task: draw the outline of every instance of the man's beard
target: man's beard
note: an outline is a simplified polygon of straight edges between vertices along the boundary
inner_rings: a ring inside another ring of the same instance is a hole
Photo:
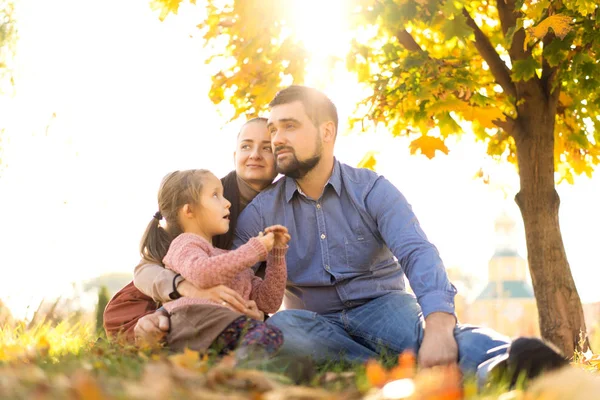
[[[290,153],[292,160],[285,166],[278,162],[276,162],[276,170],[277,172],[294,179],[301,179],[317,165],[321,159],[322,155],[322,143],[319,141],[317,141],[317,148],[313,156],[303,161],[299,161],[295,154],[293,150]]]

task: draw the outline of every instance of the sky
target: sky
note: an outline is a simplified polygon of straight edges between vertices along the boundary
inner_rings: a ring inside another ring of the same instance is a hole
[[[0,296],[18,317],[42,298],[68,294],[73,284],[108,272],[131,272],[139,259],[138,246],[143,230],[156,210],[156,191],[163,175],[175,169],[208,168],[220,177],[233,168],[232,154],[239,123],[227,123],[228,115],[209,102],[210,73],[195,26],[203,12],[191,6],[182,6],[180,16],[161,22],[146,0],[19,0],[17,9],[20,35],[16,65],[16,94],[0,97],[0,119],[6,131],[2,140],[4,164],[0,170],[0,263],[1,267]],[[519,187],[515,170],[486,159],[483,147],[467,137],[450,144],[451,154],[430,160],[409,154],[407,139],[394,138],[386,132],[349,133],[343,122],[336,146],[336,156],[342,161],[355,166],[369,149],[377,152],[377,171],[392,181],[409,200],[425,231],[449,267],[457,267],[485,281],[488,261],[494,250],[494,220],[504,209],[518,221],[521,254],[525,256],[524,234],[519,212],[512,199]],[[582,301],[599,301],[600,262],[596,254],[600,217],[593,207],[600,203],[600,177],[577,179],[575,186],[560,185],[562,234],[573,273]],[[362,92],[350,74],[338,70],[333,81],[322,66],[331,49],[344,50],[340,35],[325,35],[317,28],[327,22],[334,32],[345,29],[345,20],[318,20],[336,13],[340,0],[297,6],[297,30],[315,57],[308,71],[307,83],[322,89],[337,104],[342,122],[350,115]],[[472,178],[481,166],[494,173],[489,186]],[[309,12],[316,4],[330,8],[321,13]]]

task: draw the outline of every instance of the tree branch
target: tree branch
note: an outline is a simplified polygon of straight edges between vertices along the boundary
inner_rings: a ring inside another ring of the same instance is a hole
[[[502,60],[485,34],[480,29],[470,15],[467,10],[463,8],[463,15],[465,16],[467,25],[473,30],[475,37],[475,47],[488,65],[497,83],[501,86],[505,93],[515,98],[517,97],[516,87],[510,76],[510,71],[506,65]]]
[[[404,29],[402,29],[395,35],[401,45],[410,51],[416,52],[423,53],[425,52],[414,39],[411,34]]]
[[[557,75],[558,71],[558,67],[551,67],[543,56],[542,52],[542,69],[541,80],[542,88],[548,99],[552,99],[552,87]],[[548,33],[543,39],[543,47],[545,48],[557,37],[552,33]]]
[[[516,120],[505,114],[505,120],[494,120],[493,123],[500,128],[509,135],[516,139],[520,131],[519,126]]]
[[[520,12],[515,9],[516,5],[514,0],[497,0],[497,8],[503,33],[506,37],[507,32],[512,28],[516,27],[518,17],[519,19]],[[525,29],[520,29],[514,33],[510,48],[508,50],[510,56],[512,60],[517,60],[526,58],[527,54],[524,49],[525,33]]]

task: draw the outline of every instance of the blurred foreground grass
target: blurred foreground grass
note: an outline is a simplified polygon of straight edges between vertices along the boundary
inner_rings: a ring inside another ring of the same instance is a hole
[[[125,347],[99,339],[92,324],[66,320],[58,323],[42,323],[29,327],[22,323],[0,327],[0,399],[118,399],[122,398],[151,399],[180,398],[215,399],[372,399],[405,398],[425,400],[480,399],[499,400],[600,399],[600,357],[590,354],[579,354],[571,367],[533,382],[527,389],[509,391],[506,387],[490,387],[478,394],[473,382],[468,380],[462,386],[457,370],[441,368],[414,373],[414,359],[407,355],[380,361],[373,360],[363,365],[331,364],[320,368],[312,381],[307,386],[295,386],[283,375],[251,370],[235,370],[232,358],[217,359],[200,355],[192,351],[177,355],[170,355],[164,350],[142,352],[132,347]]]

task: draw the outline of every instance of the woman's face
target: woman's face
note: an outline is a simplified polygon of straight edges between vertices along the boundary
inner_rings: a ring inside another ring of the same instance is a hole
[[[266,122],[258,120],[245,125],[240,132],[237,142],[236,150],[234,154],[235,168],[238,175],[256,190],[261,190],[268,186],[273,180],[277,174],[275,170],[275,162],[271,146],[270,134],[267,132]]]

